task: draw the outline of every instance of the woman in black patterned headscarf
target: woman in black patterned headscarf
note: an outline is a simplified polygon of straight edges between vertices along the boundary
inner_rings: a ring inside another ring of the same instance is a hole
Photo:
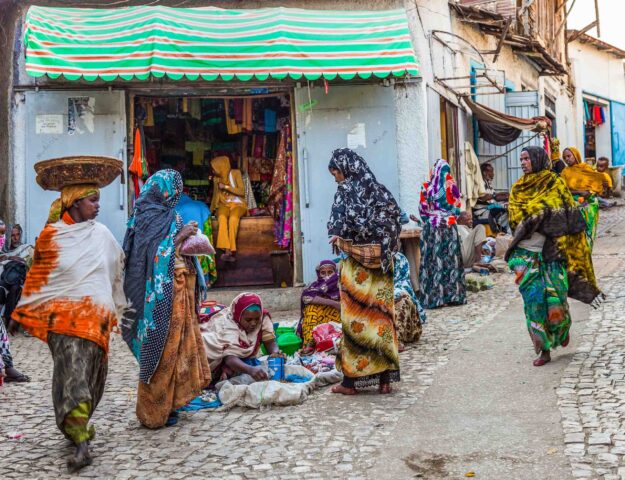
[[[331,241],[343,254],[340,271],[341,311],[343,335],[339,354],[337,358],[337,368],[345,374],[342,384],[334,387],[332,392],[350,395],[357,393],[356,387],[379,386],[380,393],[391,393],[391,381],[399,381],[399,366],[398,343],[394,322],[393,256],[398,249],[399,235],[401,230],[399,206],[390,191],[378,182],[362,157],[347,148],[334,151],[328,168],[338,184],[328,226]]]

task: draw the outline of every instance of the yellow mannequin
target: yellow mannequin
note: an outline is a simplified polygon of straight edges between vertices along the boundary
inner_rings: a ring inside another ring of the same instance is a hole
[[[211,161],[211,165],[215,174],[213,182],[213,194],[211,202],[211,211],[216,212],[219,223],[216,248],[225,250],[222,260],[233,261],[233,257],[237,249],[236,241],[240,220],[247,212],[247,208],[245,196],[245,188],[240,170],[230,168],[230,162],[227,156],[218,156]]]

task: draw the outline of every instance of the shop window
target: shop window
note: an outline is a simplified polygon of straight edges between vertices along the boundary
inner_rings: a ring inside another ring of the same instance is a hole
[[[273,95],[209,98],[169,96],[134,96],[133,117],[142,142],[149,173],[172,167],[183,175],[185,193],[193,200],[201,202],[210,207],[214,186],[211,160],[220,156],[228,157],[231,169],[241,170],[245,189],[245,201],[249,211],[241,220],[238,233],[236,262],[222,261],[218,251],[216,287],[253,286],[266,285],[283,286],[292,284],[293,182],[293,162],[291,128],[292,117],[290,95],[286,93]],[[218,227],[215,212],[212,212],[213,244],[217,243]]]

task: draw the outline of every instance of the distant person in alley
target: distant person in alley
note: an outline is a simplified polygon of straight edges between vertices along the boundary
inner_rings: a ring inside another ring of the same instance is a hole
[[[421,237],[421,256],[419,277],[421,298],[424,308],[431,309],[449,305],[461,305],[466,303],[466,291],[460,238],[457,227],[457,219],[460,214],[460,192],[451,173],[450,166],[446,160],[438,159],[432,168],[429,181],[424,183],[420,195],[419,213],[424,225]],[[413,216],[413,221],[419,221]]]
[[[394,287],[393,269],[394,255],[398,250],[401,227],[400,221],[401,211],[395,199],[388,189],[378,181],[363,158],[350,149],[339,149],[334,151],[328,167],[337,184],[337,191],[335,195],[328,227],[330,242],[341,252],[343,259],[340,266],[340,304],[343,335],[336,363],[338,370],[344,374],[344,382],[333,387],[331,392],[349,395],[355,395],[360,387],[377,386],[382,394],[391,393],[391,382],[399,381],[399,347],[395,324]]]
[[[514,237],[505,257],[510,267],[516,273],[516,281],[523,299],[528,331],[538,357],[533,362],[534,366],[543,366],[551,360],[550,351],[560,346],[566,347],[570,340],[571,319],[567,296],[597,307],[604,297],[596,283],[589,245],[585,234],[586,224],[578,206],[563,180],[550,170],[551,164],[546,151],[540,147],[527,147],[521,151],[520,161],[524,175],[513,185],[510,196],[509,209],[510,224],[514,231]]]
[[[63,186],[60,198],[52,204],[47,225],[40,234],[36,243],[34,259],[26,278],[21,299],[12,317],[29,332],[48,343],[54,362],[52,385],[52,398],[58,427],[76,446],[75,453],[67,463],[70,473],[92,463],[88,444],[95,436],[95,428],[89,421],[103,395],[108,368],[109,334],[121,318],[126,308],[126,302],[122,288],[123,252],[107,227],[95,221],[99,211],[100,192],[97,185],[84,184]]]

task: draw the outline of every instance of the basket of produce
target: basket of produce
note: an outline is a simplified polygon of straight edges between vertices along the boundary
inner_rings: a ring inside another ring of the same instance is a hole
[[[73,156],[52,159],[39,162],[34,166],[37,175],[36,181],[44,190],[61,191],[63,187],[80,184],[93,184],[100,188],[107,186],[115,180],[123,171],[123,162],[114,158],[98,156]]]

